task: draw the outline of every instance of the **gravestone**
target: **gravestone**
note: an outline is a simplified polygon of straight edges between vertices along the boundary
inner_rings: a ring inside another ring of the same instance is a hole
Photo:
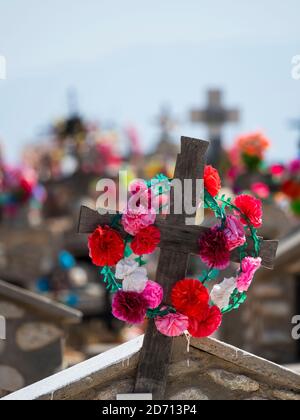
[[[55,260],[60,244],[58,239],[47,229],[38,228],[34,229],[25,227],[14,229],[9,226],[0,226],[0,278],[6,281],[12,282],[21,285],[30,285],[36,279],[44,275],[51,269]]]
[[[187,215],[184,210],[181,214],[175,214],[175,194],[172,188],[170,204],[170,213],[165,220],[158,216],[156,224],[161,233],[161,241],[159,246],[161,251],[157,270],[156,281],[163,286],[166,304],[170,304],[170,297],[171,291],[176,282],[186,277],[190,255],[199,253],[198,238],[208,229],[203,227],[186,225],[186,217],[196,220],[196,209],[193,215]],[[165,393],[168,370],[172,355],[173,339],[160,334],[156,329],[154,321],[150,319],[140,357],[135,386],[135,393],[152,393],[155,399],[163,398]],[[205,162],[205,155],[208,145],[205,141],[183,137],[181,141],[181,153],[178,155],[174,178],[182,181],[182,186],[187,179],[193,181],[192,200],[195,209],[199,208],[201,197],[196,197],[196,181],[203,178]],[[97,212],[84,207],[81,211],[79,226],[79,233],[92,233],[98,226],[111,225],[115,216],[109,214],[102,216]],[[267,268],[272,268],[276,253],[278,241],[262,241],[260,253],[262,260],[262,265]],[[231,261],[240,262],[239,253],[235,250],[231,255]],[[185,191],[180,192],[184,198]],[[253,248],[254,244],[252,242],[249,246]]]
[[[185,338],[179,338],[175,344],[167,379],[165,399],[171,401],[200,400],[300,400],[300,375],[294,372],[212,338],[191,340],[189,353],[187,353],[187,347]],[[8,396],[3,400],[116,400],[117,394],[127,394],[132,392],[134,388],[136,372],[143,341],[143,335],[133,340],[109,351],[43,380]],[[127,408],[130,403],[122,403]]]
[[[7,393],[12,392],[23,387],[46,377],[61,369],[63,360],[63,342],[67,325],[81,322],[81,313],[65,306],[0,280],[0,314],[6,321],[6,335],[5,340],[0,340],[0,391]]]

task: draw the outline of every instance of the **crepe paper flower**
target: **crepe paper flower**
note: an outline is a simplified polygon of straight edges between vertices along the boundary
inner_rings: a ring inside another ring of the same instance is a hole
[[[279,164],[275,164],[271,166],[270,169],[271,174],[275,177],[280,177],[284,175],[285,169],[284,165]]]
[[[144,298],[147,302],[148,304],[148,308],[152,309],[156,309],[162,302],[164,293],[163,294],[163,289],[161,285],[160,285],[156,282],[149,280],[148,280],[145,288],[142,294]]]
[[[136,270],[129,275],[125,276],[123,281],[122,286],[123,291],[128,291],[126,292],[134,291],[132,292],[142,293],[145,289],[148,281],[148,277],[146,268],[142,267],[138,267]]]
[[[236,288],[237,286],[237,282],[236,278],[232,277],[230,278],[225,278],[222,283],[219,284],[214,286],[211,292],[210,299],[211,297],[212,302],[222,310],[228,306],[230,302],[230,298],[233,292]]]
[[[189,317],[195,317],[200,316],[203,311],[203,308],[207,308],[209,300],[209,294],[206,288],[199,280],[193,279],[183,279],[175,284],[171,294],[171,298],[172,304],[176,310],[180,313]]]
[[[260,228],[262,225],[262,217],[263,215],[262,204],[260,200],[247,194],[243,194],[235,198],[235,206],[238,207],[241,212],[245,217],[241,215],[240,219],[243,224],[247,225],[247,218],[252,225],[256,228]]]
[[[145,191],[147,188],[146,183],[141,179],[137,179],[133,181],[132,181],[129,186],[129,190],[132,195],[134,195],[140,192],[141,191]]]
[[[203,262],[209,266],[210,268],[223,269],[227,268],[230,262],[230,252],[228,248],[227,242],[227,238],[224,231],[217,226],[215,226],[207,231],[200,237],[199,242],[199,254]]]
[[[148,306],[148,303],[141,293],[131,292],[118,291],[113,297],[112,306],[112,312],[115,317],[120,320],[126,322],[130,324],[142,324],[145,318]]]
[[[212,306],[207,309],[203,314],[202,318],[189,318],[189,326],[188,331],[193,337],[198,338],[202,338],[210,336],[218,330],[222,322],[222,315],[220,309],[216,306]]]
[[[270,195],[271,192],[269,186],[263,182],[257,182],[259,183],[254,183],[251,187],[251,189],[252,193],[253,193],[261,199],[267,199]]]
[[[239,219],[232,215],[228,215],[230,216],[227,216],[226,225],[224,232],[226,238],[228,250],[231,251],[245,244],[246,240],[246,238],[244,228],[242,224]]]
[[[256,258],[250,257],[245,257],[242,261],[241,266],[241,270],[242,270],[237,279],[237,288],[239,292],[247,292],[253,280],[255,274],[257,270],[261,267],[262,261],[261,257]]]
[[[136,235],[131,243],[131,249],[135,254],[140,256],[149,254],[153,253],[155,249],[156,249],[160,242],[161,237],[160,230],[155,226],[149,226],[140,230]]]
[[[255,132],[240,136],[237,140],[237,144],[240,151],[243,154],[254,157],[258,157],[259,159],[263,159],[265,151],[270,147],[271,143],[269,139],[261,132],[257,131],[259,132]]]
[[[127,276],[130,276],[139,266],[138,262],[136,261],[132,258],[125,258],[118,262],[116,266],[116,268],[115,275],[117,279],[123,279]]]
[[[156,219],[156,215],[155,211],[151,209],[149,210],[142,206],[132,209],[128,208],[126,212],[122,215],[122,224],[126,232],[133,236],[134,236],[142,229],[149,226],[154,224]]]
[[[295,180],[288,180],[283,184],[282,189],[283,193],[287,195],[288,197],[292,199],[296,199],[300,198],[300,183]]]
[[[148,280],[147,271],[145,267],[139,267],[138,262],[131,258],[126,258],[117,263],[115,275],[117,279],[123,279],[123,286],[122,284],[123,291],[128,291],[126,292],[132,291],[136,292],[141,293],[143,292],[146,286]]]
[[[169,337],[178,337],[185,333],[184,332],[188,330],[189,323],[189,319],[188,317],[177,312],[178,313],[170,313],[162,317],[155,318],[155,324],[158,331],[162,334]],[[166,308],[162,308],[162,310],[164,309]]]
[[[132,195],[129,199],[128,206],[131,210],[136,209],[142,206],[143,208],[147,209],[152,212],[157,213],[169,203],[169,196],[166,194],[157,194],[150,188],[148,189],[138,191]]]
[[[125,249],[125,245],[123,240],[121,236],[117,231],[113,229],[108,226],[101,227],[99,226],[89,237],[88,241],[89,253],[92,260],[95,265],[100,267],[105,266],[113,266],[117,264],[123,257]]]
[[[213,166],[209,165],[208,164],[205,168],[204,173],[204,185],[205,189],[209,192],[209,194],[215,197],[217,196],[221,188],[221,180],[218,172]]]
[[[294,175],[298,173],[299,171],[300,173],[300,159],[295,159],[297,160],[293,160],[290,164],[289,167],[289,171]]]

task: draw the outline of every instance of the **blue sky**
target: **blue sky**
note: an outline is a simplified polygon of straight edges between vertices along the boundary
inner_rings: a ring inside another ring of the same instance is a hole
[[[200,126],[192,126],[188,121],[188,112],[192,107],[204,105],[206,88],[219,87],[224,89],[226,106],[241,108],[242,122],[225,130],[226,143],[230,144],[237,133],[262,128],[272,138],[274,145],[269,159],[288,159],[296,154],[296,133],[290,130],[288,124],[290,118],[300,116],[300,82],[291,78],[291,61],[293,56],[300,54],[300,33],[299,28],[300,0],[238,0],[153,0],[149,2],[138,0],[11,0],[0,0],[0,55],[5,55],[7,62],[7,81],[0,80],[0,135],[4,140],[6,153],[10,160],[17,160],[22,148],[55,118],[67,113],[66,92],[70,87],[77,87],[81,112],[89,118],[116,120],[120,125],[133,121],[141,132],[145,149],[153,146],[157,137],[157,127],[152,123],[162,104],[170,104],[181,125],[177,134],[206,138],[206,130]]]

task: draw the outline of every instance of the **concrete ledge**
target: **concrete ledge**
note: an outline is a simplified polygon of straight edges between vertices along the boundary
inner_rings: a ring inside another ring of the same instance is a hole
[[[127,370],[135,368],[137,364],[137,360],[131,360],[128,367],[127,360],[137,354],[142,346],[144,335],[133,340],[77,365],[27,387],[5,397],[1,400],[18,400],[59,399],[66,399],[73,395],[80,393],[100,382],[104,382],[108,380],[112,380],[120,371],[120,364],[124,374]],[[125,362],[123,367],[122,362]]]
[[[230,362],[238,366],[249,370],[258,374],[267,376],[273,381],[286,387],[290,387],[295,390],[300,390],[300,375],[297,373],[286,368],[244,351],[235,347],[224,343],[218,340],[211,338],[200,339],[191,339],[191,346],[204,352],[208,353],[228,362]]]
[[[205,388],[196,392],[204,392],[207,385],[208,377],[205,370],[207,365],[208,374],[221,369],[230,370],[229,363],[233,365],[231,376],[236,381],[242,379],[251,384],[255,380],[270,384],[261,386],[269,388],[268,395],[272,395],[273,390],[280,392],[288,399],[300,398],[300,375],[292,371],[212,338],[191,340],[191,347],[193,351],[190,368],[187,368],[186,356],[186,341],[184,337],[175,340],[174,353],[178,356],[170,368],[169,379],[172,384],[177,376],[183,379],[184,375],[195,373],[195,367],[201,368],[194,379],[197,386]],[[140,336],[134,340],[112,349],[100,355],[7,396],[1,400],[58,400],[75,399],[82,394],[89,398],[93,393],[93,389],[107,389],[111,387],[118,391],[121,389],[123,393],[133,392],[133,388],[135,373],[137,367],[139,352],[142,346],[144,336]],[[215,365],[205,364],[205,358],[210,358],[211,356],[217,358]],[[101,399],[106,399],[105,396],[113,392],[101,393]],[[205,379],[201,385],[201,374]],[[214,385],[214,389],[218,392],[218,385]],[[175,377],[173,371],[176,366]],[[224,386],[228,386],[225,379]],[[248,378],[240,375],[248,375]]]

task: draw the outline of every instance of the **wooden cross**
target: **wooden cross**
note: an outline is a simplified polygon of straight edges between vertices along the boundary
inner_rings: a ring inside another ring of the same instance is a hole
[[[171,290],[176,282],[186,277],[190,254],[198,254],[199,250],[198,242],[199,238],[208,228],[197,226],[191,226],[185,225],[186,214],[174,214],[174,190],[171,194],[170,213],[165,220],[162,216],[157,216],[156,225],[160,230],[161,234],[160,247],[161,251],[157,270],[156,281],[164,287],[165,304],[170,304]],[[155,327],[154,321],[150,320],[145,336],[137,373],[135,388],[135,393],[152,393],[155,399],[160,399],[164,397],[169,365],[171,360],[173,339],[160,334]],[[178,155],[174,178],[183,181],[187,179],[195,181],[203,178],[205,155],[209,142],[183,137],[181,141],[181,153]],[[111,224],[114,216],[109,214],[102,216],[97,212],[82,206],[79,227],[79,233],[91,233],[100,225]],[[271,269],[275,258],[278,241],[262,241],[260,255],[264,266]],[[231,261],[239,262],[239,251],[234,251],[231,255]],[[198,202],[193,190],[194,205]],[[253,249],[254,244],[250,243],[248,248]],[[126,236],[124,230],[122,234]]]
[[[208,104],[204,110],[191,110],[191,121],[194,123],[202,123],[208,125],[208,135],[211,141],[211,145],[209,150],[208,161],[217,166],[220,162],[222,147],[222,143],[221,134],[223,126],[227,123],[239,121],[239,110],[226,110],[222,104],[222,92],[219,90],[208,90]]]
[[[170,109],[167,107],[163,107],[161,110],[160,114],[157,118],[157,121],[159,126],[161,130],[160,139],[162,141],[170,141],[171,137],[170,133],[173,131],[177,124],[176,120],[173,118]]]

